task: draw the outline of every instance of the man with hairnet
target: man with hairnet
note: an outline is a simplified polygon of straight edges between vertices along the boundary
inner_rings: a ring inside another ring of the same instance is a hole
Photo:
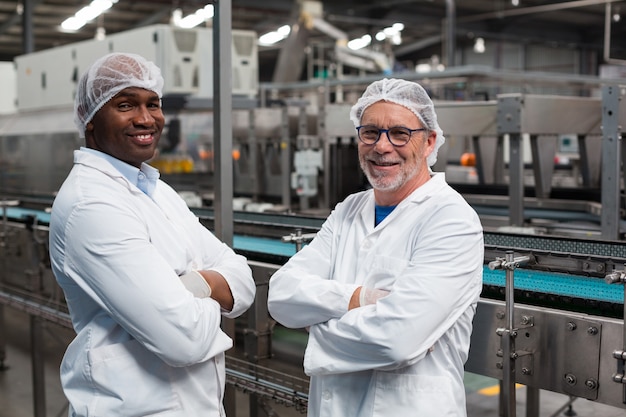
[[[62,386],[69,403],[69,417],[96,416],[224,416],[223,397],[225,383],[225,353],[234,343],[220,328],[221,317],[238,317],[253,303],[255,284],[246,260],[204,228],[175,191],[159,179],[158,171],[146,163],[154,154],[165,122],[161,104],[163,81],[159,68],[142,57],[134,54],[113,53],[98,59],[79,80],[75,102],[75,122],[87,145],[74,152],[74,165],[53,203],[50,225],[50,254],[53,272],[64,292],[76,335],[67,350],[61,365]]]
[[[291,258],[270,280],[268,304],[271,315],[280,323],[290,328],[309,328],[309,337],[304,359],[304,371],[311,376],[308,415],[330,417],[379,416],[414,416],[423,417],[466,416],[465,395],[463,382],[464,364],[468,355],[473,318],[482,287],[483,241],[481,224],[474,210],[445,182],[444,173],[433,173],[429,167],[435,163],[437,150],[445,141],[432,102],[420,84],[397,79],[384,79],[372,83],[352,108],[350,116],[355,125],[360,165],[372,188],[349,196],[337,205],[311,243]]]

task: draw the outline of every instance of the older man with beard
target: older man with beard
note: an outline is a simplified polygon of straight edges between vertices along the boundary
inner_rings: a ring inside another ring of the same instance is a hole
[[[310,333],[304,359],[305,372],[311,376],[308,417],[386,416],[417,416],[421,417],[466,416],[463,368],[468,355],[472,323],[482,286],[483,242],[482,228],[478,216],[462,197],[447,184],[443,173],[433,173],[430,168],[435,162],[437,150],[445,141],[431,100],[420,84],[398,79],[384,79],[372,83],[350,111],[359,139],[358,150],[360,165],[373,188],[349,196],[336,206],[313,241],[293,257],[271,277],[268,304],[271,314],[280,323],[289,328],[308,328]]]

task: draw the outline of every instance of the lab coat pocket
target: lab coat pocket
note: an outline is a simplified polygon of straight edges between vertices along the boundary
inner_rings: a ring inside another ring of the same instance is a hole
[[[376,372],[374,408],[373,416],[381,416],[452,417],[460,416],[456,407],[456,402],[451,383],[447,378],[438,376],[430,376],[410,374],[401,374],[386,372]]]
[[[179,411],[182,407],[178,397],[173,390],[169,376],[169,367],[155,355],[144,348],[135,340],[126,342],[94,349],[89,352],[89,363],[91,376],[96,393],[91,405],[91,415],[99,417],[109,417],[114,415],[127,417],[142,416],[166,416],[168,412]]]

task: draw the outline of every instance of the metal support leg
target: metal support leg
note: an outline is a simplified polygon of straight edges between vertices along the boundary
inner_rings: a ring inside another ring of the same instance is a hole
[[[621,127],[619,121],[619,113],[621,94],[619,86],[608,86],[602,88],[602,128],[603,133],[602,144],[602,172],[601,189],[602,200],[601,229],[603,239],[618,240],[620,235],[620,193],[621,187],[620,182],[621,162]]]
[[[504,95],[498,98],[498,115],[497,119],[498,131],[498,135],[501,136],[508,134],[509,138],[509,225],[522,227],[524,224],[524,161],[522,149],[522,117],[525,99],[524,95]]]
[[[43,352],[43,327],[41,318],[31,314],[30,319],[31,345],[31,352],[33,395],[33,408],[35,417],[46,417],[45,381],[45,374]]]
[[[516,258],[513,251],[507,251],[504,258],[497,258],[488,265],[490,269],[504,269],[506,274],[505,293],[505,328],[499,328],[495,331],[501,338],[501,350],[502,362],[498,365],[502,370],[501,393],[501,400],[504,404],[504,417],[516,417],[516,398],[515,394],[516,372],[516,360],[519,356],[528,354],[529,352],[517,351],[515,345],[515,340],[519,329],[515,326],[514,319],[514,270],[521,265],[527,263],[531,260],[529,256],[524,256]],[[532,325],[532,318],[527,318],[526,323],[522,320],[523,326]]]
[[[617,361],[617,370],[613,377],[614,382],[622,384],[622,403],[626,404],[626,306],[623,312],[623,335],[622,346],[617,350],[613,350],[613,356]],[[611,284],[626,284],[626,264],[624,270],[616,270],[610,273],[605,276],[605,282]],[[623,291],[626,298],[626,285],[624,285]]]
[[[540,393],[538,388],[531,387],[527,387],[526,410],[526,417],[539,417]]]
[[[534,134],[530,136],[533,170],[535,182],[535,194],[537,198],[549,198],[552,188],[552,181],[554,170],[554,159],[556,154],[557,138],[555,135],[539,137],[541,136]]]
[[[504,417],[505,415],[505,409],[504,404],[505,406],[504,387],[503,382],[501,379],[499,382],[499,391],[498,412],[498,416],[500,417]]]
[[[515,133],[509,135],[509,214],[509,224],[512,226],[524,226],[524,166],[522,140],[522,135]]]
[[[3,288],[5,280],[4,274],[6,270],[7,254],[8,224],[8,218],[7,207],[16,207],[20,202],[16,200],[1,200],[0,205],[2,208],[2,229],[0,232],[0,266],[2,270],[0,273],[0,291]],[[6,337],[4,315],[4,306],[0,304],[0,372],[9,368],[5,363],[6,357]]]
[[[626,371],[624,369],[625,365],[623,361],[621,365],[622,371],[622,402],[626,405],[626,383],[624,383],[624,375],[626,375]],[[622,351],[626,351],[626,305],[623,312],[623,319],[624,327],[623,332]],[[626,297],[626,285],[624,285],[624,297]],[[615,352],[614,355],[615,357]],[[619,369],[619,364],[618,367]]]
[[[256,364],[261,360],[270,357],[271,353],[271,329],[270,316],[268,311],[267,304],[269,285],[269,279],[272,272],[262,266],[253,264],[251,265],[256,284],[256,297],[255,301],[247,313],[248,319],[247,327],[244,332],[244,348],[245,354],[249,362]],[[251,393],[249,396],[249,417],[259,417],[259,410],[269,408],[268,404],[264,404],[262,396]],[[254,374],[254,369],[250,371]]]
[[[291,207],[291,163],[292,157],[291,140],[289,128],[289,116],[287,107],[282,108],[282,121],[281,132],[280,151],[281,187],[282,205],[286,207]]]
[[[515,374],[515,360],[512,353],[515,352],[515,332],[513,332],[514,324],[514,270],[507,268],[506,271],[505,297],[506,306],[505,319],[507,328],[502,336],[503,364],[503,390],[505,405],[505,417],[516,417]],[[505,261],[509,263],[514,261],[514,254],[510,252],[506,254]]]
[[[8,367],[5,362],[6,358],[6,336],[4,316],[4,306],[0,304],[0,371],[4,371],[8,369]]]

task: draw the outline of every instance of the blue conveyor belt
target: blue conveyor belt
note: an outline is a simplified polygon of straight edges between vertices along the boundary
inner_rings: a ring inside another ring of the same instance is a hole
[[[233,238],[233,245],[235,250],[240,250],[250,252],[261,253],[281,256],[290,257],[296,253],[296,247],[294,243],[286,243],[274,238],[269,238],[250,236],[235,235]]]
[[[516,289],[558,296],[572,297],[581,299],[624,304],[624,290],[623,285],[612,285],[605,283],[603,279],[595,277],[581,276],[551,272],[528,270],[519,268],[514,271],[514,284]],[[233,244],[235,250],[253,253],[267,254],[287,258],[296,253],[295,243],[287,243],[275,238],[271,238],[252,236],[234,235]],[[49,224],[50,214],[43,211],[17,207],[7,207],[7,215],[9,219],[25,221],[29,216],[34,216],[40,224]],[[485,264],[483,278],[484,285],[505,287],[505,270],[490,270]]]
[[[621,304],[624,302],[624,289],[622,285],[608,284],[602,279],[594,277],[572,275],[560,273],[529,270],[519,268],[514,271],[514,285],[516,289],[554,295]],[[261,238],[249,236],[235,236],[234,241],[235,249],[291,257],[295,252],[295,245],[291,243],[284,243],[275,239]],[[485,264],[484,268],[483,279],[484,284],[504,287],[506,280],[505,270],[490,270]]]
[[[44,211],[19,207],[6,207],[6,214],[8,219],[20,221],[25,221],[29,217],[36,218],[38,223],[48,225],[50,221],[50,214]]]
[[[624,289],[623,285],[607,284],[604,280],[599,278],[558,273],[528,270],[518,268],[514,272],[514,285],[515,289],[535,292],[539,293],[570,297],[606,302],[624,304]],[[504,287],[506,282],[505,270],[491,270],[486,266],[484,266],[483,280],[484,284]]]

